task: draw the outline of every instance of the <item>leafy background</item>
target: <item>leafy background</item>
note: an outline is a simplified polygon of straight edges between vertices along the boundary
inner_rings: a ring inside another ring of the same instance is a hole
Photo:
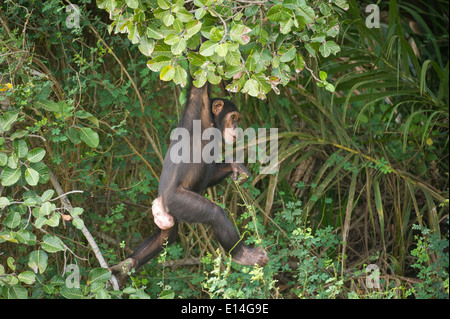
[[[240,0],[231,12],[227,1],[186,1],[186,10],[179,1],[72,1],[81,8],[80,28],[67,28],[69,1],[9,1],[1,3],[0,14],[0,298],[448,298],[448,73],[448,1],[380,1],[380,28],[367,28],[365,7],[371,2],[343,1],[260,1],[261,8]],[[240,188],[229,181],[206,191],[205,196],[224,207],[248,244],[262,244],[269,251],[270,261],[265,269],[240,266],[230,262],[206,226],[181,224],[179,241],[134,274],[126,287],[116,291],[107,285],[111,273],[103,267],[117,263],[156,229],[151,214],[151,202],[156,196],[162,161],[168,146],[169,132],[177,125],[185,99],[188,72],[199,85],[206,80],[216,85],[212,95],[233,98],[244,116],[242,127],[278,127],[280,171],[272,175],[259,175],[259,164],[249,165],[253,177]],[[370,263],[379,267],[380,288],[370,288],[365,269]],[[81,281],[79,286],[73,284],[77,273],[70,265],[77,265]],[[98,246],[98,251],[87,243],[90,232]],[[191,51],[200,44],[200,34],[206,38],[198,53]],[[146,16],[143,7],[160,10]]]

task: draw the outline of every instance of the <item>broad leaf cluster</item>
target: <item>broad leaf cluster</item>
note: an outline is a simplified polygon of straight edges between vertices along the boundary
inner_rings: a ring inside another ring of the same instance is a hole
[[[97,0],[98,7],[108,11],[113,22],[110,26],[110,32],[125,33],[133,44],[137,44],[141,52],[150,58],[147,65],[152,71],[160,73],[160,79],[173,82],[183,87],[187,84],[189,72],[195,86],[200,87],[206,83],[217,84],[223,79],[228,81],[227,90],[231,92],[242,92],[263,99],[272,90],[279,94],[278,84],[286,85],[290,81],[293,74],[301,72],[305,66],[305,56],[314,58],[334,55],[340,51],[340,46],[333,40],[340,32],[335,10],[348,10],[346,0],[316,1],[297,0],[271,1],[255,1],[197,0],[191,1],[169,0]],[[332,86],[323,84],[321,78],[313,77],[329,90],[333,90]]]

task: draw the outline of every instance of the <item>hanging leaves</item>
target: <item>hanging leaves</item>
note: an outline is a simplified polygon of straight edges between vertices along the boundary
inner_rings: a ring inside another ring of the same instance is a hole
[[[270,2],[249,6],[244,3],[237,3],[220,0],[196,0],[191,3],[175,0],[159,0],[148,6],[136,0],[125,1],[126,11],[120,1],[106,0],[97,0],[97,6],[109,12],[112,21],[110,29],[117,33],[128,33],[129,40],[138,45],[140,51],[150,59],[147,65],[152,71],[159,73],[160,80],[171,81],[183,87],[187,84],[188,73],[192,76],[194,85],[200,86],[207,82],[217,84],[223,79],[231,81],[227,88],[230,92],[242,92],[263,99],[272,89],[278,94],[279,90],[274,83],[285,85],[297,74],[303,70],[305,62],[303,57],[306,53],[314,58],[334,56],[340,52],[340,46],[332,39],[340,33],[335,14],[335,8],[349,9],[345,0],[322,2],[318,5],[305,0],[286,0],[274,4]],[[89,145],[94,145],[85,134],[84,139],[79,137]],[[328,90],[332,89],[332,84],[323,86]],[[183,62],[187,58],[190,63],[189,67]],[[319,78],[314,74],[313,79]]]

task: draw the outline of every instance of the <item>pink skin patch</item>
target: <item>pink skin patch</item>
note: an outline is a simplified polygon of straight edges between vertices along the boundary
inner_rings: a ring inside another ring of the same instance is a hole
[[[174,224],[174,220],[172,216],[166,212],[166,211],[163,206],[160,196],[153,201],[152,208],[152,212],[154,217],[154,221],[155,223],[160,229],[165,230],[171,228]]]

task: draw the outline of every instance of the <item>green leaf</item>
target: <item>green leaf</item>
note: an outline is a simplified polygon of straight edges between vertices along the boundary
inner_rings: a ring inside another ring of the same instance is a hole
[[[147,29],[146,33],[149,38],[158,40],[164,38],[164,34],[161,32],[159,28],[152,24],[150,24]]]
[[[197,20],[201,20],[205,15],[207,12],[206,10],[202,8],[197,8],[199,9],[195,10],[195,17]]]
[[[165,67],[171,64],[172,60],[170,57],[164,56],[159,56],[147,62],[147,65],[150,69],[151,70],[155,72],[159,72]]]
[[[210,31],[210,39],[213,41],[217,41],[215,42],[221,41],[225,33],[225,31],[221,28],[213,27]]]
[[[65,285],[61,288],[60,292],[63,297],[67,299],[84,299],[84,296],[80,288],[69,288]]]
[[[13,211],[13,212],[10,211],[7,216],[3,221],[2,224],[7,227],[13,229],[20,225],[21,218],[20,213],[18,212]]]
[[[35,186],[38,184],[39,178],[39,174],[37,171],[30,167],[28,167],[25,172],[24,177],[25,175],[25,179],[30,186]]]
[[[181,87],[185,87],[187,83],[187,72],[179,65],[175,68],[175,72],[173,80],[177,85],[178,83]]]
[[[14,145],[14,149],[19,158],[23,158],[24,157],[27,155],[28,151],[27,143],[23,140],[14,140],[13,145]]]
[[[25,284],[30,285],[34,283],[35,279],[35,275],[33,272],[29,271],[24,271],[18,275],[18,279]]]
[[[133,9],[139,8],[138,7],[139,3],[138,0],[126,0],[126,2],[127,6]]]
[[[54,213],[51,218],[47,220],[45,224],[51,227],[55,227],[59,226],[60,216],[62,216],[58,213]]]
[[[208,71],[207,74],[207,79],[211,84],[216,85],[220,83],[221,79],[221,77],[217,75],[213,72],[212,71]]]
[[[168,45],[164,43],[159,41],[155,46],[154,52],[153,52],[152,56],[156,57],[163,56],[169,57],[171,60],[173,57],[173,55],[171,51],[171,47]]]
[[[246,44],[250,41],[250,37],[246,34],[250,33],[252,30],[248,27],[245,25],[239,24],[232,27],[229,34],[231,39],[236,42],[242,45]]]
[[[16,169],[12,169],[9,167],[5,167],[2,172],[0,176],[1,180],[1,184],[4,186],[9,186],[13,185],[20,179],[21,175],[21,171],[20,167],[14,168]]]
[[[46,153],[45,149],[38,147],[39,148],[35,148],[29,151],[27,155],[27,160],[31,162],[32,163],[36,163],[41,161],[44,157]]]
[[[174,68],[170,65],[168,65],[162,69],[160,73],[160,79],[164,81],[171,81],[173,78],[175,74],[175,68]]]
[[[84,212],[84,209],[79,207],[74,207],[70,213],[71,216],[75,218],[76,217],[80,215]]]
[[[323,57],[327,57],[331,54],[335,55],[340,51],[340,47],[333,41],[326,41],[326,43],[322,44],[319,49],[319,50]]]
[[[34,224],[37,229],[41,229],[45,224],[46,226],[48,219],[46,217],[42,216],[41,216],[39,217],[38,217],[34,223]]]
[[[8,198],[4,197],[0,197],[0,209],[2,209],[7,206],[10,205],[10,202]]]
[[[81,143],[81,139],[79,138],[79,134],[77,130],[73,127],[69,127],[66,132],[66,135],[73,144],[76,145],[80,143]]]
[[[234,76],[240,72],[244,71],[244,66],[243,68],[240,64],[239,66],[231,66],[227,68],[225,72],[225,76],[226,78],[230,78]]]
[[[172,25],[175,20],[174,16],[168,12],[168,14],[165,14],[162,19],[162,20],[164,24],[164,25],[168,27]]]
[[[225,56],[225,60],[228,65],[233,66],[239,66],[241,63],[240,59],[241,57],[240,51],[236,50],[238,51],[229,51],[229,53]]]
[[[166,290],[162,291],[159,297],[159,299],[174,299],[175,295],[174,291],[170,290]]]
[[[86,111],[82,110],[79,110],[77,111],[73,114],[75,117],[83,119],[88,118],[93,116],[92,114]]]
[[[8,299],[28,299],[28,296],[27,291],[25,288],[15,285],[11,285],[13,286],[9,286],[9,288],[5,289],[6,293],[4,293],[4,296]]]
[[[191,21],[194,17],[186,8],[182,7],[176,13],[177,18],[181,20],[181,22],[187,23],[187,22]]]
[[[142,36],[140,39],[140,43],[138,47],[141,53],[147,56],[151,56],[155,46],[155,43],[153,39],[146,38],[148,37],[146,36]]]
[[[50,253],[54,253],[59,251],[63,251],[65,249],[64,246],[63,242],[56,236],[49,235],[45,235],[43,238],[43,242],[41,244],[42,249]]]
[[[303,56],[299,54],[297,54],[295,58],[294,64],[295,68],[295,71],[298,73],[302,71],[304,69],[305,63]]]
[[[166,10],[170,9],[171,5],[169,1],[167,0],[157,0],[157,3],[160,8],[164,10]]]
[[[30,163],[30,167],[37,171],[39,174],[39,182],[42,184],[44,184],[49,181],[50,176],[48,167],[42,162],[39,162],[35,163]]]
[[[259,93],[259,85],[257,81],[253,79],[248,79],[250,80],[247,80],[242,90],[242,93],[247,93],[252,96],[257,97]]]
[[[185,39],[184,38],[180,38],[178,42],[171,47],[171,50],[174,55],[179,55],[186,49],[187,43]]]
[[[97,300],[104,299],[111,299],[111,295],[109,294],[107,290],[103,289],[98,289],[100,290],[96,291],[95,299],[99,299]]]
[[[4,153],[0,153],[0,166],[5,166],[7,164],[8,160],[8,156]]]
[[[206,61],[206,57],[203,56],[197,53],[193,52],[189,52],[187,57],[191,65],[196,66],[202,66]]]
[[[277,22],[287,20],[293,17],[293,13],[291,9],[284,7],[280,4],[277,4],[272,7],[267,13],[267,19],[271,21]]]
[[[282,55],[280,57],[280,61],[283,62],[288,62],[294,59],[296,55],[296,50],[295,46],[291,45],[289,49],[286,49],[282,48],[283,50],[280,49],[280,53],[282,53]]]
[[[77,217],[75,218],[74,218],[72,222],[75,227],[80,230],[81,230],[85,227],[84,222],[81,218]]]
[[[88,284],[92,284],[96,282],[104,282],[108,281],[111,277],[111,272],[109,269],[103,268],[96,268],[91,270],[88,276]]]
[[[296,9],[296,13],[304,18],[306,23],[310,23],[314,22],[315,15],[314,10],[305,3],[304,0],[300,2]]]
[[[164,42],[165,43],[171,46],[172,46],[180,41],[180,36],[175,33],[170,33],[165,37]]]
[[[49,201],[52,197],[54,195],[55,191],[51,189],[47,190],[41,195],[41,201],[44,202]]]
[[[187,22],[185,27],[186,29],[186,31],[185,38],[188,39],[190,38],[199,32],[202,26],[202,22],[201,22],[197,20],[192,20],[188,22]]]
[[[37,250],[32,252],[29,254],[28,266],[35,272],[33,273],[37,273],[39,272],[40,274],[44,273],[47,267],[48,263],[48,256],[46,252],[41,250]]]
[[[12,257],[8,257],[7,260],[7,264],[12,271],[15,271],[16,267],[15,263],[15,259]]]
[[[206,57],[208,56],[212,56],[215,52],[216,49],[218,45],[218,43],[213,41],[207,40],[209,41],[204,42],[200,47],[199,53],[204,56]]]
[[[99,138],[98,134],[94,131],[92,129],[83,127],[83,128],[80,129],[79,134],[80,137],[82,141],[84,141],[89,147],[96,148],[99,144]]]
[[[48,215],[55,210],[56,206],[53,204],[47,201],[41,205],[41,206],[39,210],[39,216],[46,216]]]
[[[33,104],[38,108],[42,108],[45,110],[52,112],[57,112],[59,109],[58,104],[55,102],[51,100],[44,100],[40,101],[37,101]]]
[[[226,43],[222,43],[218,45],[215,51],[219,56],[224,57],[225,57],[228,52],[228,44]]]
[[[12,169],[16,169],[18,166],[19,161],[19,157],[18,157],[17,153],[13,152],[8,159],[8,163],[7,166]]]
[[[18,113],[14,112],[7,112],[2,116],[0,116],[0,133],[2,133],[10,130],[11,129],[11,125],[15,122],[18,116]]]

